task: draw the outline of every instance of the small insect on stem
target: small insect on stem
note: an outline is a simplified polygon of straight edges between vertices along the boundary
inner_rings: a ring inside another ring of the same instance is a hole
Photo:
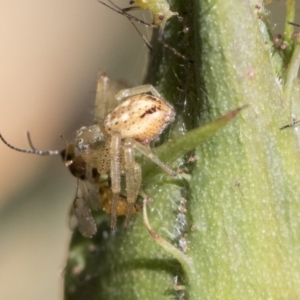
[[[138,29],[133,22],[136,22],[154,28],[158,28],[158,41],[166,48],[173,52],[177,56],[193,64],[193,61],[178,51],[173,47],[164,41],[164,37],[163,35],[166,23],[171,17],[176,16],[180,19],[178,12],[174,12],[170,10],[170,6],[167,0],[134,0],[130,1],[130,4],[135,4],[135,6],[125,8],[121,8],[116,5],[110,0],[108,0],[112,6],[100,0],[96,0],[100,3],[112,10],[128,18],[128,19],[134,27],[138,33],[143,39],[149,50],[152,50],[152,46],[150,44],[147,40]],[[153,16],[153,21],[151,24],[143,21],[127,13],[135,10],[148,10]]]
[[[65,142],[66,147],[63,151],[55,150],[37,150],[33,144],[29,132],[27,132],[27,137],[31,150],[18,148],[8,143],[0,133],[0,138],[6,146],[14,150],[20,152],[45,156],[52,155],[59,155],[63,158],[65,165],[77,179],[77,189],[75,198],[73,202],[73,211],[77,220],[77,226],[82,235],[86,237],[90,237],[96,233],[97,229],[96,224],[91,213],[91,208],[98,209],[102,207],[99,198],[99,191],[98,193],[99,186],[97,181],[96,183],[97,174],[93,173],[91,169],[88,169],[85,163],[81,157],[75,155],[75,145],[68,145],[66,139],[61,135]]]
[[[63,135],[59,135],[65,141],[65,147],[62,151],[56,150],[37,150],[32,142],[29,131],[27,133],[27,137],[29,145],[31,149],[22,149],[14,146],[7,142],[0,132],[0,138],[6,146],[16,151],[26,153],[46,156],[49,155],[61,155],[65,165],[73,176],[77,178],[77,187],[75,196],[72,207],[71,220],[73,215],[76,217],[76,224],[78,229],[83,236],[89,238],[96,234],[97,230],[97,226],[92,214],[92,210],[102,210],[108,214],[112,214],[112,208],[114,203],[115,214],[114,219],[118,216],[125,216],[137,213],[139,210],[139,204],[135,203],[129,204],[127,198],[121,194],[115,196],[116,200],[113,204],[113,194],[111,190],[110,177],[106,174],[99,174],[96,168],[86,163],[82,156],[74,144],[69,144]],[[137,184],[138,177],[134,176],[134,184]],[[72,229],[75,227],[71,225],[74,222],[70,222]],[[132,197],[138,197],[135,193]],[[139,168],[136,164],[134,167]]]

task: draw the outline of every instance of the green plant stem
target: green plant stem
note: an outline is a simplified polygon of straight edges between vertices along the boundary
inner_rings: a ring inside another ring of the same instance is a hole
[[[192,299],[286,299],[300,295],[299,281],[300,277],[299,269],[300,265],[298,247],[300,226],[298,197],[300,190],[296,182],[299,178],[299,160],[291,133],[278,131],[284,119],[289,120],[289,102],[285,98],[275,76],[268,51],[264,46],[264,42],[254,14],[249,13],[250,7],[242,1],[196,1],[196,9],[198,13],[195,19],[196,40],[201,48],[201,62],[196,71],[197,76],[204,81],[208,95],[210,114],[202,114],[203,119],[207,120],[230,107],[246,103],[250,105],[238,122],[230,125],[198,148],[196,152],[198,159],[190,184],[192,195],[192,201],[191,216],[196,229],[191,236],[189,254],[196,262],[197,276],[188,289]]]
[[[298,75],[300,63],[300,44],[296,44],[290,63],[287,69],[286,81],[285,82],[284,91],[286,98],[286,99],[290,99],[293,87],[294,82],[296,79]]]
[[[278,128],[290,122],[291,102],[283,91],[290,86],[281,86],[278,76],[286,71],[280,61],[281,56],[277,55],[277,62],[275,67],[270,56],[269,35],[261,24],[255,11],[253,2],[236,0],[196,0],[192,2],[179,0],[171,2],[173,11],[178,11],[185,17],[182,24],[173,19],[168,22],[164,35],[168,43],[187,56],[193,58],[194,63],[187,62],[171,53],[154,39],[151,43],[154,48],[145,82],[154,84],[169,102],[174,104],[177,114],[176,121],[161,139],[162,146],[157,149],[166,158],[163,142],[177,137],[201,124],[206,124],[245,104],[249,106],[224,128],[200,145],[192,152],[175,162],[192,176],[189,182],[179,178],[171,178],[160,173],[151,176],[147,164],[143,170],[143,190],[154,200],[147,205],[152,231],[159,234],[163,248],[147,233],[141,213],[135,216],[125,232],[120,225],[115,233],[111,233],[103,215],[98,220],[98,235],[91,240],[84,239],[75,232],[71,245],[71,252],[66,271],[65,299],[145,300],[160,299],[221,300],[260,299],[298,299],[300,295],[300,200],[300,165],[296,138],[293,131],[288,129],[280,131]],[[178,251],[193,264],[192,272],[188,266],[183,269],[178,260]],[[292,82],[297,68],[296,61],[292,60],[288,73],[288,82]],[[181,34],[183,25],[190,29]],[[171,146],[169,155],[172,162],[172,150]]]
[[[295,17],[296,5],[295,0],[287,0],[286,3],[286,9],[287,7],[286,14],[286,20],[284,30],[285,34],[284,37],[284,42],[286,43],[288,52],[291,52],[293,47],[293,37],[294,27],[291,25],[287,23],[290,22],[294,22]]]

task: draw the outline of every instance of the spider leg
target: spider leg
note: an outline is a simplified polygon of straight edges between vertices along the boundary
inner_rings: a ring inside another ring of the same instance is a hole
[[[162,95],[159,93],[155,87],[149,84],[145,84],[147,85],[142,85],[135,87],[127,89],[120,90],[115,96],[118,101],[119,101],[124,98],[125,98],[139,94],[142,94],[150,92],[152,94],[156,97],[162,99],[163,99]]]
[[[105,73],[103,73],[98,76],[97,87],[97,92],[96,92],[94,117],[95,123],[100,124],[102,123],[106,116],[117,104],[116,100],[115,99],[116,87],[115,85]]]
[[[161,168],[167,173],[171,176],[175,177],[177,174],[178,173],[174,171],[168,166],[164,163],[153,153],[149,147],[147,147],[140,143],[132,139],[131,139],[133,147],[138,151],[151,160]]]
[[[135,153],[132,141],[132,139],[126,139],[124,146],[124,158],[126,177],[127,200],[126,218],[124,226],[127,227],[129,223],[134,207],[135,202],[139,192],[141,183],[141,168],[139,164],[135,162]]]
[[[121,189],[121,181],[120,160],[120,152],[121,140],[121,136],[120,132],[114,131],[112,134],[110,146],[111,166],[110,177],[111,175],[111,188],[113,195],[112,199],[111,216],[111,228],[114,229],[116,225],[117,213],[118,204],[119,196]]]

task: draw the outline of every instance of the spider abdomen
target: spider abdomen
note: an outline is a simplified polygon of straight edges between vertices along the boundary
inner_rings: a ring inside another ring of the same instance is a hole
[[[160,134],[168,124],[174,121],[175,115],[174,108],[167,102],[151,95],[145,94],[140,94],[131,97],[122,102],[113,110],[108,114],[104,122],[105,129],[110,135],[113,131],[117,131],[121,133],[122,138],[132,138],[143,143],[148,143]]]

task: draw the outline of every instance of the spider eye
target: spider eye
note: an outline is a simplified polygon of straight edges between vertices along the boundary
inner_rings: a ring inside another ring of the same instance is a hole
[[[77,144],[76,145],[80,152],[84,152],[88,150],[89,146],[88,148],[88,144],[84,144],[84,139],[81,138],[77,140]]]

